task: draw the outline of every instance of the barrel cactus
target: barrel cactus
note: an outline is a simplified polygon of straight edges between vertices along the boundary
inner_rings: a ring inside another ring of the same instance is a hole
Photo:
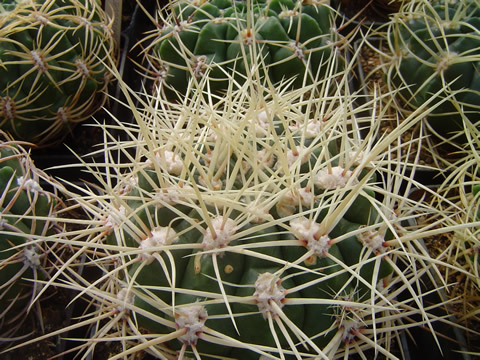
[[[46,184],[53,184],[49,177],[35,167],[26,150],[17,142],[13,141],[2,132],[2,140],[0,147],[0,208],[1,212],[0,227],[0,324],[2,339],[7,339],[18,330],[33,304],[42,287],[41,282],[49,279],[49,274],[55,269],[48,254],[61,248],[60,244],[47,244],[45,239],[58,231],[56,219],[56,212],[60,203],[54,190],[46,188]]]
[[[100,341],[119,340],[122,349],[113,359],[123,358],[143,350],[161,359],[218,358],[245,359],[296,359],[348,357],[350,353],[366,353],[370,349],[389,355],[392,341],[404,327],[413,326],[416,322],[402,324],[400,318],[421,314],[428,327],[431,318],[421,307],[422,295],[415,285],[430,265],[416,240],[421,232],[409,234],[402,222],[410,216],[400,209],[409,201],[400,191],[400,184],[406,181],[399,164],[388,162],[389,141],[374,142],[379,126],[368,121],[370,132],[364,140],[360,135],[361,127],[350,97],[331,96],[327,89],[323,97],[314,95],[313,88],[330,88],[319,83],[295,90],[260,81],[249,81],[217,102],[208,101],[209,92],[192,89],[181,103],[166,100],[160,94],[132,99],[132,93],[125,93],[136,115],[137,124],[119,124],[130,137],[120,142],[107,134],[104,149],[105,163],[86,165],[97,175],[100,185],[82,190],[83,194],[70,197],[91,216],[86,220],[87,230],[73,234],[73,241],[100,275],[94,279],[71,278],[72,286],[80,291],[79,296],[90,298],[91,316],[85,317],[81,324],[94,324],[94,330],[87,336],[83,349],[85,353],[93,352]],[[402,292],[410,295],[401,301],[395,297]],[[133,104],[137,101],[145,107],[137,110]]]
[[[407,109],[423,107],[426,102],[432,109],[427,121],[435,131],[442,136],[452,137],[453,133],[464,129],[464,119],[474,124],[480,120],[480,15],[480,5],[478,1],[463,0],[453,1],[431,1],[423,0],[405,4],[401,10],[390,19],[387,31],[388,46],[392,54],[387,73],[387,80],[390,88],[402,88],[400,105]]]
[[[327,73],[332,62],[330,58],[336,56],[339,64],[339,54],[334,50],[338,39],[334,27],[334,13],[324,1],[270,0],[259,0],[243,2],[230,0],[192,1],[179,0],[168,4],[164,9],[160,9],[158,23],[165,24],[141,42],[147,44],[145,52],[151,78],[170,96],[185,94],[189,81],[200,83],[208,78],[211,91],[218,94],[223,93],[234,84],[228,81],[229,75],[235,74],[235,80],[241,83],[254,72],[262,68],[273,82],[295,79],[292,85],[296,87],[309,83]]]
[[[109,21],[98,0],[27,0],[23,1],[5,0],[0,3],[0,128],[9,133],[17,139],[32,142],[38,145],[50,145],[58,142],[71,131],[74,125],[85,120],[103,105],[107,88],[112,78],[107,68],[110,59],[115,59],[115,46]]]

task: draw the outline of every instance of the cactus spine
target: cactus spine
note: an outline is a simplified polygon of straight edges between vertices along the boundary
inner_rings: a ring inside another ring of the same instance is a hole
[[[143,350],[161,359],[312,359],[348,358],[354,352],[367,359],[373,351],[395,359],[389,346],[401,330],[417,324],[409,319],[420,314],[420,322],[430,328],[432,320],[439,320],[425,308],[419,283],[437,263],[429,259],[418,240],[424,233],[405,226],[405,221],[433,210],[406,197],[400,188],[416,183],[407,175],[400,160],[391,159],[390,152],[400,149],[391,142],[415,121],[404,122],[395,130],[377,141],[382,116],[374,116],[363,123],[358,117],[344,79],[333,61],[326,64],[324,79],[306,76],[275,78],[261,57],[251,57],[253,66],[239,67],[231,74],[222,66],[228,85],[222,97],[212,88],[214,67],[208,67],[201,80],[188,80],[183,99],[170,102],[162,92],[137,97],[142,109],[136,109],[131,93],[121,84],[138,123],[130,126],[119,122],[114,128],[123,128],[131,139],[121,142],[105,131],[104,164],[83,164],[97,176],[100,186],[79,188],[81,195],[67,192],[72,201],[91,215],[84,221],[88,228],[68,234],[55,235],[51,238],[69,244],[79,250],[72,259],[84,255],[101,275],[91,281],[70,270],[70,260],[60,268],[67,271],[63,286],[80,290],[78,297],[88,297],[91,310],[76,326],[92,325],[95,332],[79,348],[85,357],[94,352],[99,341],[119,340],[123,351],[111,359],[125,358]],[[399,293],[408,297],[396,299]]]

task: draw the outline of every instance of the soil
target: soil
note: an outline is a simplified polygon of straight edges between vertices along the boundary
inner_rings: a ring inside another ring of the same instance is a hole
[[[467,278],[464,274],[454,272],[440,265],[439,269],[442,276],[446,279],[448,284],[452,284],[446,293],[451,302],[447,304],[448,313],[453,314],[457,319],[461,319],[465,314],[471,313],[480,309],[480,294],[479,290],[472,281]],[[470,351],[480,353],[480,316],[478,314],[467,317],[465,320],[458,320],[458,324],[468,329],[468,331],[462,331],[466,341],[466,348]],[[425,238],[425,244],[429,251],[432,257],[437,257],[444,251],[450,247],[452,243],[454,234],[450,233],[446,233],[439,236]],[[465,259],[457,258],[458,265],[465,266]]]
[[[337,0],[332,2],[338,6],[341,11],[347,18],[351,19],[355,18],[356,21],[368,23],[377,22],[383,22],[387,20],[390,14],[396,12],[399,8],[402,1],[394,0],[395,1],[387,0]]]

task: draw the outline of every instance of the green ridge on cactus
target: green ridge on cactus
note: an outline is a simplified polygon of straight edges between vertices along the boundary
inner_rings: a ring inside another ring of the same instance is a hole
[[[461,1],[420,1],[418,5],[405,4],[403,11],[393,17],[389,24],[389,45],[394,57],[391,70],[388,75],[391,86],[396,88],[407,87],[400,92],[408,107],[418,108],[428,101],[447,84],[448,89],[440,93],[434,101],[430,103],[429,107],[438,106],[428,117],[429,123],[441,135],[448,135],[455,131],[464,131],[463,122],[464,118],[475,124],[480,118],[480,5],[478,1],[463,0]],[[441,100],[451,94],[455,94],[453,98],[446,100],[440,104]]]
[[[105,91],[111,79],[111,75],[106,67],[110,58],[115,59],[115,46],[108,20],[97,0],[66,1],[52,0],[29,0],[25,1],[3,0],[0,9],[0,128],[12,134],[16,139],[29,141],[41,145],[49,145],[62,140],[72,129],[75,124],[85,120],[101,107],[105,99]]]
[[[165,91],[170,94],[184,94],[192,76],[200,83],[204,77],[209,79],[212,92],[219,93],[225,92],[229,85],[227,73],[234,74],[235,80],[241,83],[254,71],[265,68],[259,65],[262,61],[271,80],[275,82],[296,78],[292,86],[299,87],[323,76],[326,72],[336,39],[331,35],[333,22],[333,13],[328,6],[319,1],[263,0],[244,2],[228,0],[196,1],[182,0],[166,6],[168,14],[165,25],[151,45],[152,50],[146,54],[155,70],[156,80],[165,86]]]

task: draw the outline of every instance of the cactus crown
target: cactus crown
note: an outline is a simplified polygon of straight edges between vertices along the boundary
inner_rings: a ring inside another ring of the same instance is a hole
[[[88,357],[102,337],[109,336],[122,342],[122,353],[114,356],[114,360],[144,349],[162,359],[195,358],[279,359],[346,358],[352,351],[367,359],[369,349],[393,358],[389,347],[399,328],[417,325],[410,320],[420,314],[420,322],[431,328],[431,321],[439,319],[425,308],[420,282],[435,266],[418,241],[425,233],[408,224],[408,220],[436,210],[422,205],[404,195],[415,182],[402,163],[389,157],[403,145],[391,145],[414,121],[415,114],[390,134],[378,137],[383,114],[360,119],[344,77],[350,68],[340,73],[329,53],[321,80],[316,76],[274,77],[262,56],[249,57],[253,65],[235,68],[232,73],[218,66],[228,85],[219,95],[211,85],[217,80],[207,54],[199,54],[194,62],[179,70],[195,75],[185,82],[183,101],[167,99],[161,86],[152,94],[135,95],[121,84],[137,124],[116,123],[130,138],[121,142],[107,131],[102,149],[104,164],[82,164],[97,176],[99,186],[76,187],[81,195],[62,189],[75,205],[87,213],[84,230],[52,235],[51,241],[70,244],[77,252],[61,266],[56,276],[65,275],[57,285],[79,290],[78,297],[90,297],[91,314],[75,326],[91,325],[98,331],[82,347]],[[210,16],[224,1],[194,3],[179,9],[187,14],[195,6],[186,21],[193,19],[215,25]],[[69,266],[81,256],[102,275],[91,282]],[[24,267],[37,268],[42,259],[26,245]],[[27,194],[43,192],[36,183],[22,177],[16,181]],[[46,227],[34,225],[42,233],[33,235],[36,244],[50,234]],[[291,14],[290,1],[272,1],[285,11]],[[240,51],[251,45],[247,32]],[[34,222],[34,218],[24,211],[19,217]],[[7,180],[7,195],[13,181]],[[10,103],[4,101],[3,108],[10,109]],[[183,45],[176,48],[188,53]],[[289,63],[281,59],[276,65]]]

